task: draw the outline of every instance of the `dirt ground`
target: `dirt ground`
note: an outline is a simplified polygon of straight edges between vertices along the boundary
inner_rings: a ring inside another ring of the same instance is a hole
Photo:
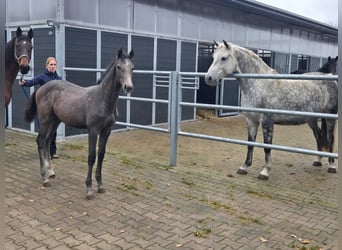
[[[59,159],[53,160],[57,175],[49,189],[41,188],[38,160],[34,136],[6,130],[6,184],[9,188],[6,198],[7,213],[6,220],[6,249],[247,249],[337,249],[337,191],[338,175],[327,172],[327,161],[325,157],[321,168],[311,166],[316,156],[272,150],[272,167],[269,180],[263,181],[256,179],[264,163],[263,148],[255,148],[253,165],[249,169],[248,175],[237,175],[237,170],[246,157],[246,146],[187,137],[178,136],[177,166],[170,167],[170,134],[146,130],[136,129],[112,133],[108,142],[103,170],[103,176],[106,194],[95,194],[95,201],[85,201],[85,179],[87,168],[87,137],[77,137],[58,142]],[[244,115],[221,118],[216,117],[209,111],[200,111],[197,120],[182,123],[181,130],[244,140],[248,137]],[[311,131],[307,125],[293,126],[275,126],[274,144],[315,149],[315,142]],[[262,142],[262,134],[259,127],[257,141]]]

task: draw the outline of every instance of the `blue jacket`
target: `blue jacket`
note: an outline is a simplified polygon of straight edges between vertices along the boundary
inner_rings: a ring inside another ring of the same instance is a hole
[[[52,80],[59,80],[63,79],[57,74],[57,72],[52,73],[52,72],[47,71],[44,73],[42,73],[33,78],[34,79],[29,80],[25,80],[25,84],[22,86],[30,87],[38,84],[41,86],[48,82]]]

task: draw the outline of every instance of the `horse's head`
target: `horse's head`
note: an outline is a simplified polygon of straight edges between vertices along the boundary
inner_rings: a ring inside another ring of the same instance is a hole
[[[133,89],[132,75],[134,67],[134,66],[131,60],[132,59],[134,55],[134,51],[132,49],[128,55],[124,52],[122,48],[118,51],[115,67],[116,67],[116,78],[119,83],[120,83],[122,88],[126,94],[130,93]]]
[[[222,42],[224,43],[218,43],[214,40],[215,49],[213,55],[213,61],[206,75],[205,76],[205,80],[207,84],[211,86],[215,86],[219,80],[225,77],[226,75],[234,73],[237,71],[237,62],[233,53],[231,45],[230,45],[225,41]]]
[[[15,53],[15,57],[19,65],[19,69],[22,75],[23,74],[27,74],[30,69],[30,68],[29,64],[31,59],[32,45],[31,40],[33,36],[33,34],[32,27],[27,33],[27,35],[23,35],[23,33],[20,27],[18,27],[16,33],[16,37],[14,47]]]
[[[331,58],[329,55],[328,60],[326,64],[327,66],[327,73],[337,74],[336,73],[337,68],[338,56],[334,57],[336,58]]]

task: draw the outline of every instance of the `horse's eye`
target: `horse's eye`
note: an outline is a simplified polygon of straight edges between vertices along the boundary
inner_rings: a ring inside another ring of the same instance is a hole
[[[227,59],[227,57],[223,57],[222,56],[221,61],[226,61]]]
[[[117,69],[121,70],[120,69],[122,68],[118,65],[117,64]]]

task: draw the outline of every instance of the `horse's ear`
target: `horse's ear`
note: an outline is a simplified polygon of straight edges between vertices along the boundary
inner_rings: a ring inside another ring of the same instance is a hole
[[[117,58],[121,58],[123,55],[123,50],[121,47],[118,51]]]
[[[223,42],[226,48],[229,49],[230,49],[230,46],[224,39]]]
[[[134,50],[132,48],[131,50],[128,55],[128,56],[130,59],[133,58],[134,54]]]
[[[218,47],[220,45],[214,40],[213,42],[215,47]]]
[[[338,56],[336,56],[335,59],[336,63],[338,60]]]
[[[331,56],[329,56],[328,59],[329,62],[331,60]]]
[[[18,26],[17,30],[16,31],[16,37],[20,37],[22,35],[22,31],[20,27]]]
[[[28,32],[28,36],[31,40],[33,36],[33,32],[32,27]]]

